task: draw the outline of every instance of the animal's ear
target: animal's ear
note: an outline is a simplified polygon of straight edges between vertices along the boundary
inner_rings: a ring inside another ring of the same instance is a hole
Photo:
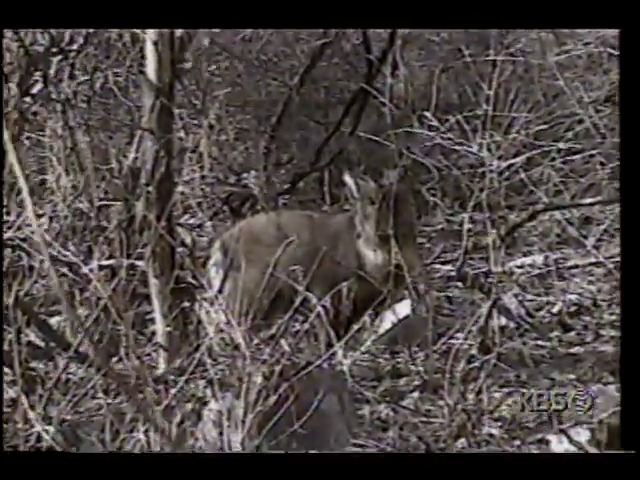
[[[342,178],[347,188],[347,192],[351,201],[355,201],[367,195],[373,195],[378,189],[376,183],[366,175],[361,175],[354,178],[349,171],[345,171]]]
[[[355,201],[360,198],[361,192],[359,187],[359,183],[353,177],[349,171],[344,171],[342,178],[345,184],[348,196],[351,201]]]
[[[342,178],[347,188],[347,191],[350,197],[357,197],[358,193],[356,185],[354,180],[349,171],[344,171]]]

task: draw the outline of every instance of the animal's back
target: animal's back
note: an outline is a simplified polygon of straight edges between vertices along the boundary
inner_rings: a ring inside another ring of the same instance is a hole
[[[271,261],[274,256],[281,252],[278,263],[287,265],[296,264],[304,266],[313,261],[309,255],[325,250],[335,255],[351,253],[351,242],[345,240],[354,236],[353,227],[347,214],[332,215],[327,213],[297,210],[282,210],[260,213],[243,220],[224,233],[221,239],[230,256],[238,256],[252,265],[257,265]]]

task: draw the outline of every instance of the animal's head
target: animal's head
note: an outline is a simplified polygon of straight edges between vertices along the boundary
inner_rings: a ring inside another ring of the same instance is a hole
[[[353,176],[348,172],[344,172],[343,178],[354,215],[355,232],[357,249],[368,274],[378,276],[386,269],[388,262],[388,254],[381,248],[376,234],[378,221],[378,214],[383,193],[379,186],[366,175]]]
[[[357,233],[369,238],[373,239],[375,235],[375,230],[377,223],[378,211],[382,194],[381,190],[377,184],[366,175],[352,176],[348,171],[344,171],[343,178],[349,199],[355,214],[355,220]]]

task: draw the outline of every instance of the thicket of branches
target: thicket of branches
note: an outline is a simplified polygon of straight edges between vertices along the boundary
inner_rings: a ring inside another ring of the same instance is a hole
[[[3,40],[4,146],[7,157],[3,177],[4,376],[3,443],[10,449],[179,450],[264,449],[265,426],[282,406],[292,362],[232,354],[227,337],[211,341],[202,330],[196,300],[202,294],[201,273],[210,243],[229,222],[258,211],[283,206],[334,208],[342,202],[340,174],[346,168],[379,177],[400,164],[409,171],[418,205],[424,269],[411,294],[418,314],[380,341],[342,351],[343,374],[317,368],[305,379],[291,382],[311,400],[320,391],[334,393],[338,402],[324,402],[317,423],[332,431],[310,446],[373,451],[461,451],[479,449],[539,451],[561,434],[578,450],[619,448],[617,393],[619,385],[619,52],[617,31],[227,31],[175,32],[169,44],[171,85],[154,84],[148,77],[147,31],[6,31]],[[599,401],[588,422],[578,422],[564,411],[553,417],[513,414],[514,391],[554,389],[589,390]],[[158,346],[158,316],[169,326],[170,343]],[[162,120],[171,117],[172,143],[164,143]],[[168,349],[170,368],[157,368],[162,348]],[[576,427],[588,428],[589,440],[576,439]],[[144,152],[157,139],[155,153]]]

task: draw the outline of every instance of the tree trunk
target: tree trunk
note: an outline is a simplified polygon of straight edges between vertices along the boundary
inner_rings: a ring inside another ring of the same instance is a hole
[[[151,255],[148,256],[148,276],[154,314],[157,340],[160,348],[158,367],[159,373],[163,372],[172,360],[174,351],[171,318],[174,311],[173,288],[175,269],[174,224],[171,210],[176,183],[173,170],[174,154],[173,136],[175,71],[174,50],[174,31],[149,30],[146,34],[145,52],[147,81],[144,90],[144,127],[153,135],[148,135],[144,150],[146,163],[150,168],[149,188],[146,193],[146,203],[150,216],[149,226]]]

